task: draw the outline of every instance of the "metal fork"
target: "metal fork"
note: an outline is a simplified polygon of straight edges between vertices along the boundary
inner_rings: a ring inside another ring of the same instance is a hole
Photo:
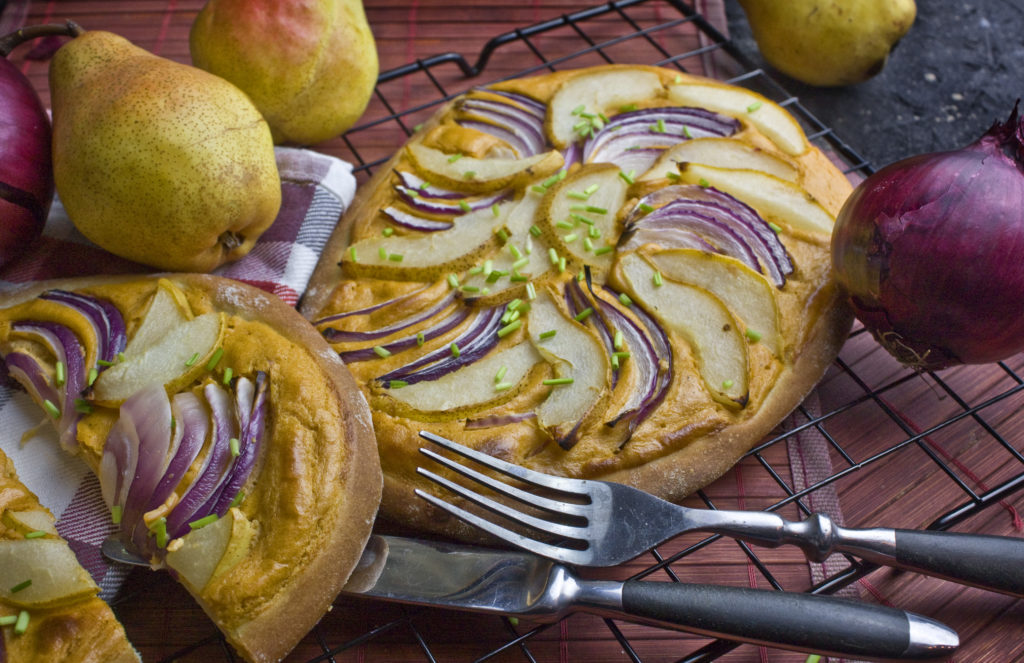
[[[1024,539],[998,536],[886,528],[856,529],[837,526],[826,514],[814,514],[802,521],[789,521],[771,512],[713,510],[682,507],[623,484],[594,480],[581,480],[552,476],[517,466],[424,431],[420,436],[464,458],[525,484],[524,489],[494,478],[425,447],[420,450],[425,456],[482,486],[532,508],[533,514],[420,467],[418,473],[469,501],[520,526],[519,532],[417,488],[416,494],[441,509],[502,540],[545,557],[578,566],[612,566],[628,561],[677,535],[690,531],[717,533],[760,546],[775,547],[786,544],[798,545],[809,559],[821,562],[834,552],[848,553],[877,564],[900,568],[1014,596],[1024,597]],[[529,487],[556,492],[558,496],[539,495]]]

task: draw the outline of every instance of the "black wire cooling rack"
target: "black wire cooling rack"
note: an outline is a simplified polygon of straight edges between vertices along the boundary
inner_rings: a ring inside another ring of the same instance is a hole
[[[827,491],[874,496],[843,507],[848,524],[865,527],[870,523],[943,530],[971,521],[983,530],[1003,516],[995,505],[1014,511],[1006,500],[1024,485],[1024,419],[1021,415],[1024,362],[1020,358],[988,366],[955,368],[936,374],[911,372],[897,365],[861,328],[856,328],[814,396],[738,464],[748,486],[762,486],[738,506],[776,511],[797,518],[815,512],[815,498]],[[446,52],[381,73],[376,96],[360,124],[340,138],[337,155],[352,162],[358,179],[364,182],[421,123],[445,102],[471,87],[511,77],[611,62],[660,65],[686,72],[714,70],[723,80],[755,90],[786,107],[803,126],[810,140],[835,158],[852,179],[871,174],[871,165],[763,70],[748,59],[688,3],[679,0],[619,0],[500,34],[487,41],[472,60],[461,53]],[[575,660],[656,661],[766,660],[763,654],[733,652],[737,644],[653,629],[594,618],[584,623],[589,639],[603,642],[608,655],[567,653],[564,643],[565,623],[547,625],[345,599],[318,625],[288,660],[319,661],[556,661]],[[718,560],[739,555],[763,587],[827,594],[843,593],[877,568],[848,556],[815,583],[794,586],[791,577],[798,564],[806,578],[806,560],[709,536],[686,536],[655,550],[618,574],[636,578],[656,576],[714,582]],[[808,433],[823,438],[828,471],[801,485],[791,475],[787,446]],[[233,653],[216,635],[173,654],[168,660],[235,660]],[[723,506],[711,486],[697,494],[694,505],[712,508]],[[928,603],[916,603],[907,608],[928,614]]]

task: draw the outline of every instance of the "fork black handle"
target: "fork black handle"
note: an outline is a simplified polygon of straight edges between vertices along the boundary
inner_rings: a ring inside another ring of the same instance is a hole
[[[834,656],[890,660],[896,659],[917,660],[948,656],[959,644],[958,634],[939,622],[897,609],[827,596],[674,582],[625,581],[622,588],[622,607],[625,612],[641,618],[674,625],[696,633],[746,642]]]

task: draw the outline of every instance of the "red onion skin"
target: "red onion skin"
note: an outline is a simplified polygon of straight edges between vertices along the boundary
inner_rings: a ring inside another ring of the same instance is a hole
[[[858,186],[842,208],[832,236],[832,257],[837,279],[847,292],[858,318],[899,361],[916,368],[933,370],[963,363],[973,364],[998,361],[1024,350],[1024,154],[1024,121],[1018,123],[1016,107],[1007,124],[996,123],[979,141],[962,150],[915,156],[881,169]]]
[[[25,246],[40,236],[54,195],[50,143],[51,131],[49,119],[32,85],[16,66],[0,56],[0,267],[21,254]]]

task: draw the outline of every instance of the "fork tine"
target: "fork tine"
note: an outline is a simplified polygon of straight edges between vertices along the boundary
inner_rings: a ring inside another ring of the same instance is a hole
[[[556,523],[524,513],[473,491],[423,468],[417,468],[417,472],[421,475],[474,503],[490,511],[523,525],[551,535],[579,540],[585,540],[586,526],[581,527]]]
[[[582,563],[584,556],[584,552],[550,544],[526,536],[504,527],[436,497],[419,489],[415,489],[415,493],[435,506],[481,530],[522,549],[527,550],[536,554],[572,564]]]
[[[453,452],[504,474],[521,480],[529,484],[585,497],[590,497],[585,489],[586,481],[552,476],[524,468],[501,460],[466,447],[428,431],[420,431],[420,436]]]
[[[583,517],[587,516],[585,505],[579,505],[551,499],[533,494],[484,474],[455,461],[449,459],[428,449],[421,448],[420,452],[440,464],[478,483],[486,486],[494,491],[521,502],[551,513],[566,514]]]

